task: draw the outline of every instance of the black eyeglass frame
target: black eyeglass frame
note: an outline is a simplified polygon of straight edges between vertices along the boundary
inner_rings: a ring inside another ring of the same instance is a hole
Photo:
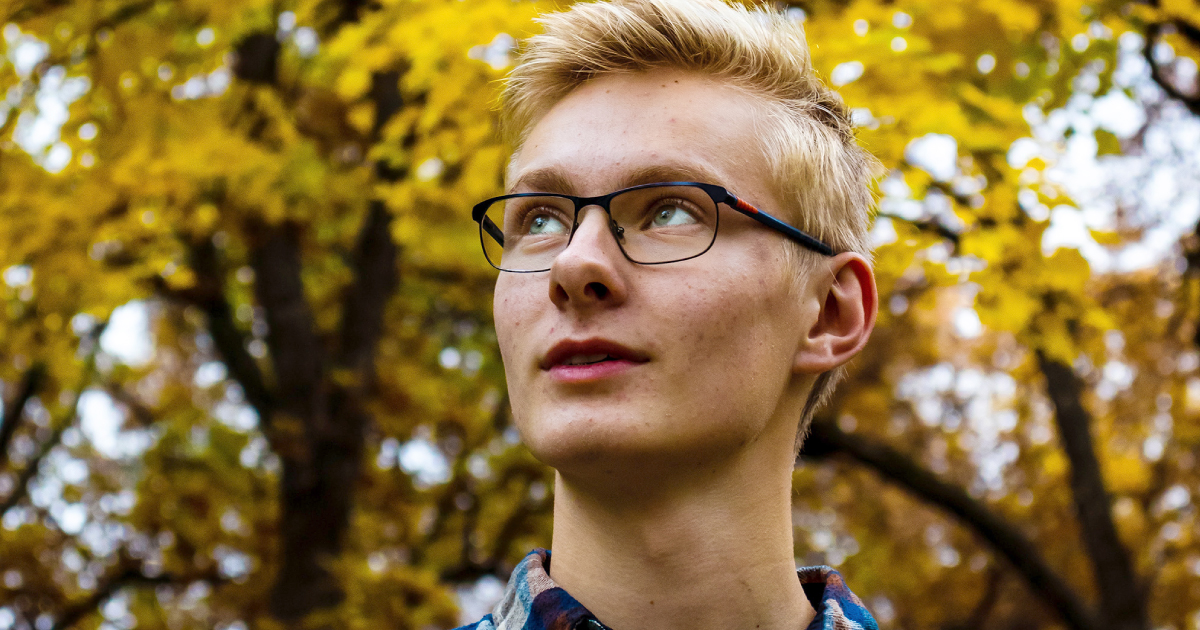
[[[502,269],[487,256],[486,238],[490,237],[503,247],[504,239],[502,230],[486,216],[486,212],[493,204],[510,199],[532,197],[551,197],[569,200],[574,204],[574,213],[567,243],[568,247],[579,226],[578,215],[583,208],[593,205],[599,206],[608,216],[610,229],[622,253],[627,260],[636,264],[649,265],[667,264],[696,258],[710,250],[719,230],[719,211],[714,228],[712,241],[700,252],[689,257],[657,262],[641,262],[630,257],[621,243],[620,228],[612,217],[610,207],[611,200],[622,193],[647,188],[685,186],[698,188],[708,194],[715,205],[724,204],[791,239],[806,248],[825,256],[832,256],[836,253],[831,246],[809,234],[792,226],[740,199],[721,186],[698,182],[657,182],[628,187],[597,197],[582,197],[564,194],[536,192],[507,194],[487,199],[473,206],[472,217],[479,225],[481,246],[488,261],[497,270],[512,273],[539,273],[551,269],[518,270]]]

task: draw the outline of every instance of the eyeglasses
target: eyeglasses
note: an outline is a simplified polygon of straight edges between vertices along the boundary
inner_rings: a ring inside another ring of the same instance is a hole
[[[603,209],[608,217],[609,228],[624,256],[632,262],[647,265],[677,262],[697,257],[708,251],[716,239],[720,216],[718,205],[722,203],[822,255],[831,256],[835,253],[829,245],[741,200],[720,186],[694,182],[665,182],[639,185],[596,197],[582,197],[552,193],[519,193],[493,197],[474,206],[472,216],[480,227],[480,237],[485,256],[491,265],[501,271],[523,273],[548,271],[557,255],[566,249],[578,227],[579,212],[593,204]]]

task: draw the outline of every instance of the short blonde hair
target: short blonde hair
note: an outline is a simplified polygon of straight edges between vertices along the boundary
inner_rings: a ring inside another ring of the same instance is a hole
[[[566,11],[541,17],[545,32],[527,39],[503,92],[501,118],[503,134],[517,151],[536,122],[551,108],[584,82],[599,76],[666,68],[694,71],[723,80],[762,99],[767,117],[760,143],[771,170],[776,196],[787,206],[782,213],[797,226],[829,244],[837,251],[855,251],[870,259],[869,215],[874,202],[871,183],[878,171],[878,162],[856,143],[849,113],[841,98],[815,75],[801,22],[776,11],[727,4],[719,0],[612,0],[577,4]],[[798,449],[816,410],[826,402],[844,373],[844,367],[818,375],[801,415],[797,438]],[[812,268],[821,257],[787,240],[786,259],[795,273],[797,290],[803,286],[803,270]]]

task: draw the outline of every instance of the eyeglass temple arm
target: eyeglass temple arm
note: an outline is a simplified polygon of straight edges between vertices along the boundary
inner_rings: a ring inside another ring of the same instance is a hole
[[[758,209],[752,205],[738,198],[731,193],[727,193],[728,196],[725,203],[736,210],[765,225],[780,232],[805,247],[816,252],[826,256],[832,256],[836,253],[830,246],[808,234]]]
[[[502,248],[504,245],[504,237],[503,233],[494,223],[491,219],[485,215],[480,217],[480,221],[481,227],[499,243]]]

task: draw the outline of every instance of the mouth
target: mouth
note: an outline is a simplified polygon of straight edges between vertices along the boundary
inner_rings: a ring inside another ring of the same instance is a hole
[[[545,371],[560,368],[575,368],[616,363],[638,364],[647,362],[649,358],[644,354],[612,341],[601,339],[589,339],[579,341],[565,340],[555,344],[543,358],[538,367]]]
[[[595,355],[574,355],[563,361],[560,365],[570,366],[585,365],[591,365],[607,361],[619,360],[618,358],[605,354],[601,355],[597,354]]]

